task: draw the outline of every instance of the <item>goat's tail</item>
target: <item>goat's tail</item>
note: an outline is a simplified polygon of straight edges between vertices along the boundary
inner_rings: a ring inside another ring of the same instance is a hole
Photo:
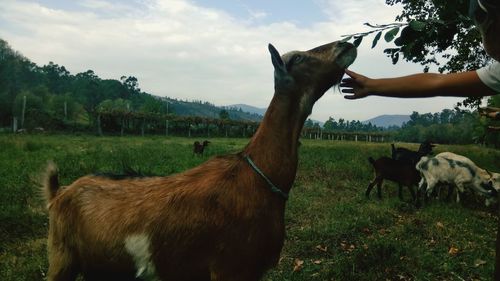
[[[59,189],[58,170],[57,166],[51,161],[49,161],[46,168],[43,179],[42,183],[43,185],[43,192],[45,199],[47,203],[51,201],[56,195]]]
[[[373,166],[375,162],[375,160],[371,157],[369,157],[368,160]]]
[[[430,158],[425,156],[422,156],[419,161],[416,163],[415,168],[421,173],[423,171],[428,169],[428,163]]]
[[[392,152],[391,154],[393,159],[396,159],[396,149],[394,144],[392,142],[391,144],[391,148],[392,148],[391,152]]]

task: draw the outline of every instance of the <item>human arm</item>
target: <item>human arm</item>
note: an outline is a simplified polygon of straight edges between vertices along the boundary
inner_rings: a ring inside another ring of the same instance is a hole
[[[394,78],[372,79],[346,69],[346,73],[349,77],[342,80],[340,87],[343,87],[342,92],[350,95],[343,96],[347,99],[359,99],[371,95],[404,98],[415,98],[441,96],[472,97],[479,97],[493,95],[497,93],[483,83],[475,71],[446,74],[423,73]]]

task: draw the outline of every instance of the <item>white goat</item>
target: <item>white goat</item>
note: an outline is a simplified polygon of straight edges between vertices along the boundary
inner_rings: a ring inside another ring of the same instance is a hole
[[[431,194],[438,183],[448,183],[456,186],[458,190],[456,202],[460,202],[460,193],[464,192],[466,187],[470,187],[474,191],[486,197],[486,205],[489,205],[496,200],[496,195],[500,188],[500,174],[496,173],[492,173],[480,168],[472,161],[466,157],[449,152],[445,152],[439,154],[434,157],[424,157],[417,163],[416,168],[421,173],[422,178],[419,184],[419,190],[422,190],[427,184],[426,191],[427,195]]]

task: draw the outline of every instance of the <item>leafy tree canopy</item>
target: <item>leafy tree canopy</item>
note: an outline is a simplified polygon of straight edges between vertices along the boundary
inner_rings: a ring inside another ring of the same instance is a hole
[[[371,44],[373,49],[382,37],[386,42],[390,42],[393,46],[385,49],[384,53],[392,59],[394,65],[402,58],[407,61],[422,64],[426,73],[430,66],[437,66],[440,72],[455,72],[476,69],[483,66],[490,60],[481,45],[481,37],[478,30],[474,27],[473,22],[468,16],[469,0],[386,0],[387,5],[402,5],[403,10],[395,19],[396,23],[384,24],[378,24],[364,23],[372,30],[347,36],[345,40],[354,40],[355,45],[361,44],[362,40],[369,35],[374,35]],[[469,98],[462,103],[465,106],[478,106],[481,100]]]

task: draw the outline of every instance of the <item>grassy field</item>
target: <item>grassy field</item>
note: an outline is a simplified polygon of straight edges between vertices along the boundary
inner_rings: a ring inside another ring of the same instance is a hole
[[[264,280],[490,280],[493,272],[495,239],[497,219],[492,210],[485,208],[478,199],[470,196],[459,204],[435,199],[421,209],[415,209],[412,205],[397,199],[397,185],[386,182],[383,189],[384,198],[377,201],[374,191],[369,201],[364,196],[365,189],[374,174],[367,160],[368,156],[376,157],[389,154],[391,145],[357,142],[302,140],[299,169],[286,211],[287,236],[279,265],[268,273]],[[146,173],[166,175],[176,173],[197,165],[214,155],[237,152],[248,142],[244,139],[213,139],[204,158],[192,155],[192,139],[156,137],[119,137],[0,135],[0,280],[43,280],[47,269],[46,248],[47,218],[37,185],[38,175],[50,158],[59,165],[61,185],[68,184],[83,175],[100,171],[120,172],[124,164]],[[500,151],[474,146],[443,146],[436,147],[437,152],[452,151],[469,157],[480,166],[493,171],[500,171]],[[417,145],[402,145],[416,150]],[[405,198],[409,199],[409,193],[405,190]]]

